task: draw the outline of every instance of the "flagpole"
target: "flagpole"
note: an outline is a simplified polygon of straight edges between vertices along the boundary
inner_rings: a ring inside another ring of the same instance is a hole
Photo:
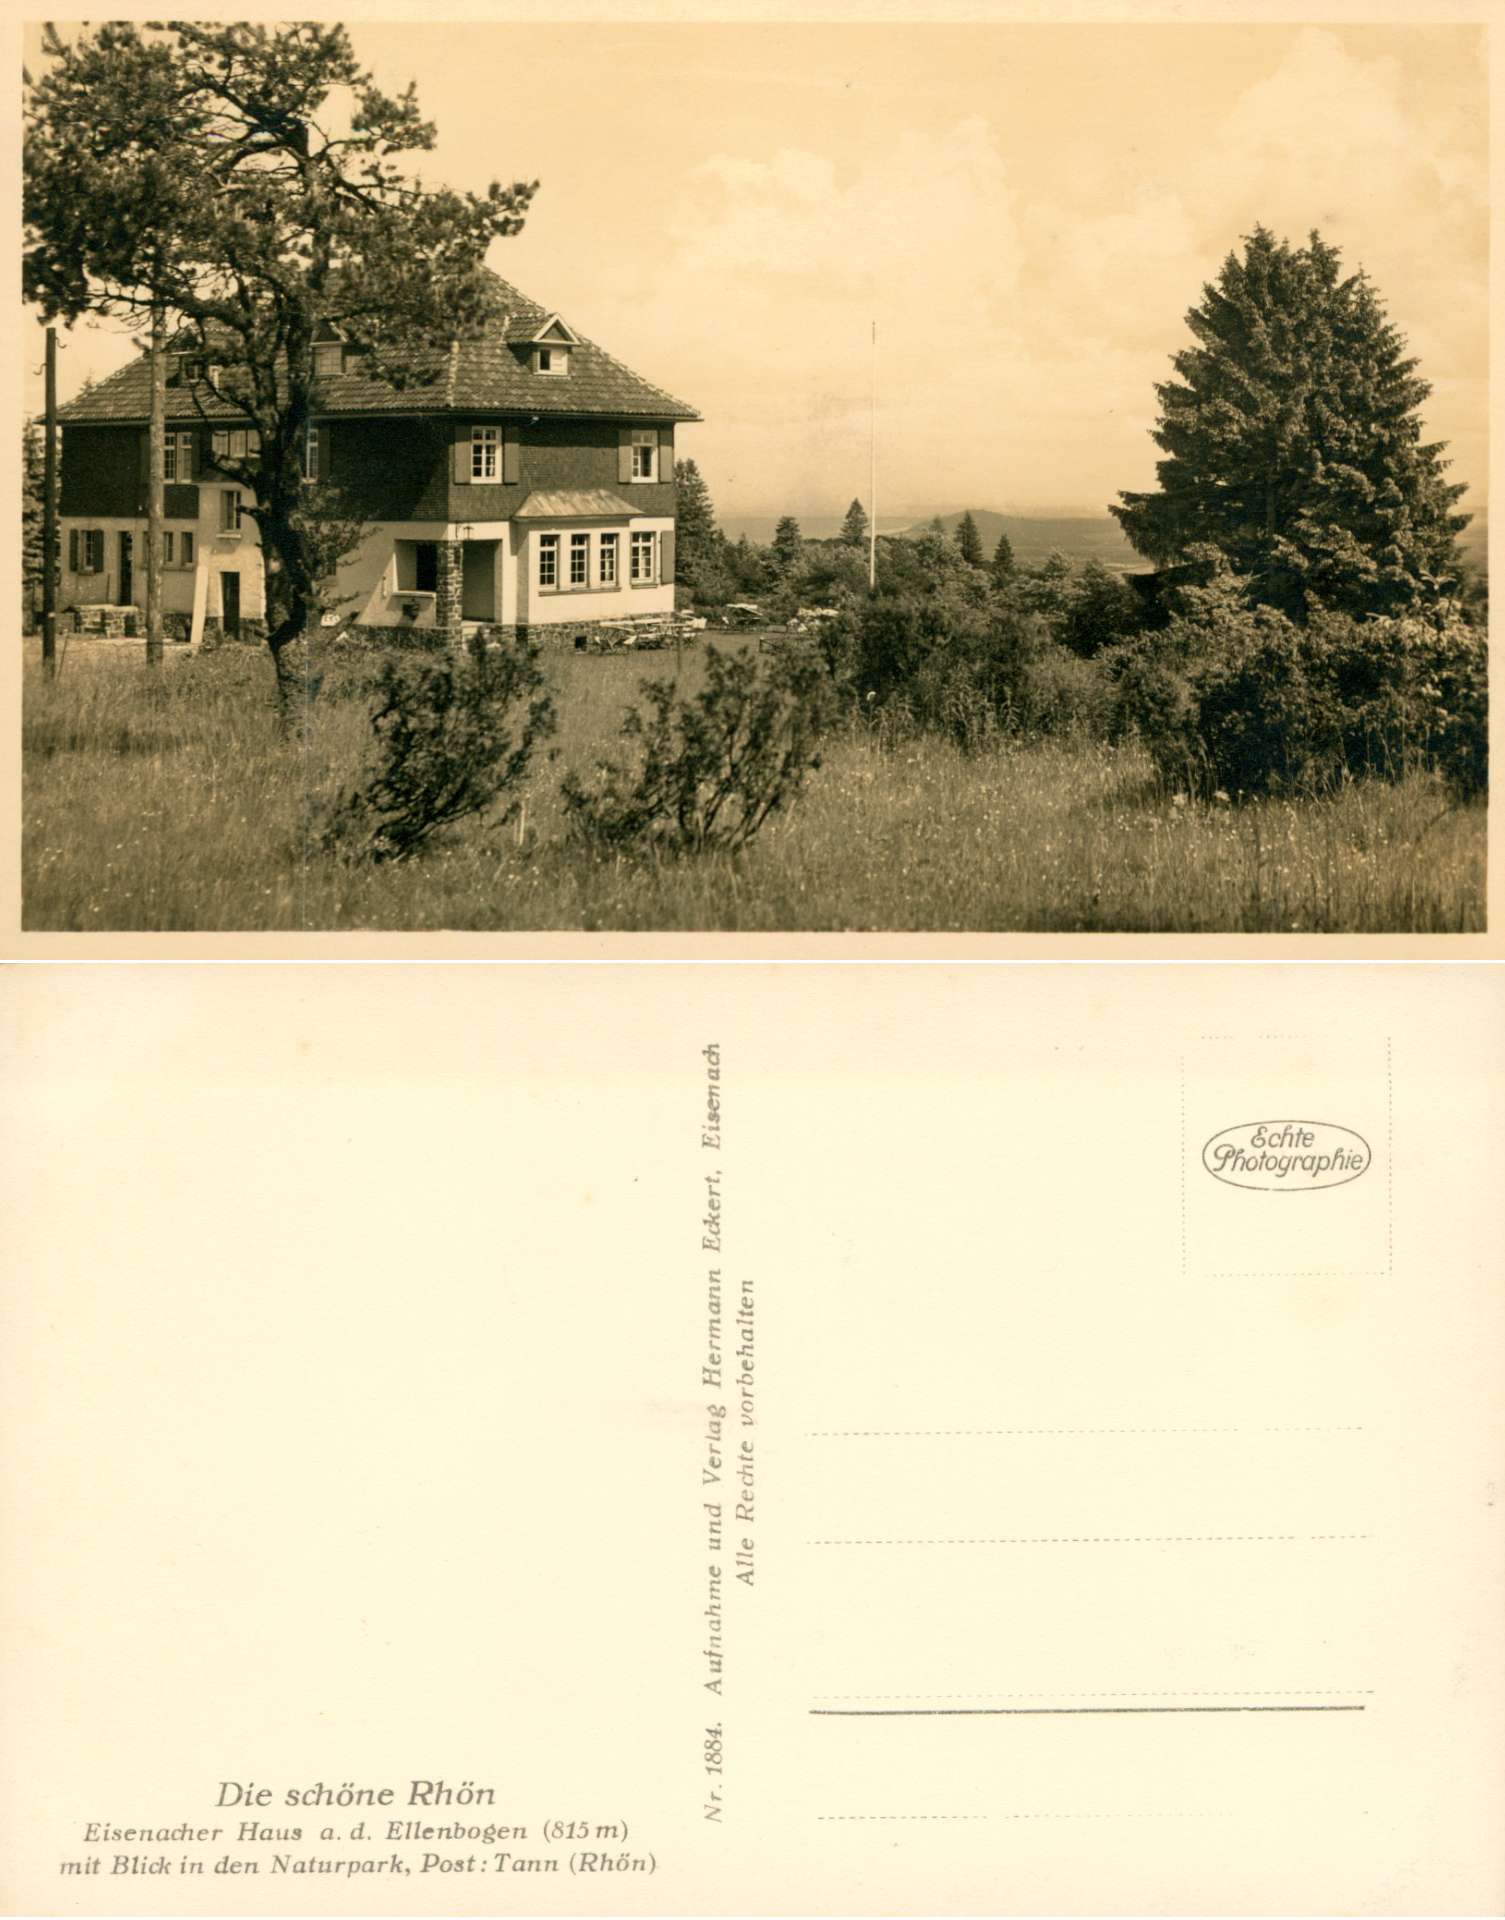
[[[877,326],[875,318],[872,322],[872,381],[870,431],[870,498],[869,521],[869,590],[874,592],[876,581],[877,494]]]

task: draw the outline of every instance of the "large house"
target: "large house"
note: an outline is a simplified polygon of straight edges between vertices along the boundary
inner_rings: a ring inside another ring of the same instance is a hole
[[[381,381],[331,327],[315,349],[315,405],[303,457],[307,477],[332,481],[365,531],[360,547],[341,567],[336,594],[342,625],[370,636],[455,642],[477,627],[526,632],[537,640],[578,643],[623,620],[672,612],[674,601],[674,425],[700,418],[694,409],[631,371],[552,313],[500,281],[500,316],[481,336],[453,342],[430,383],[399,390]],[[265,614],[264,578],[254,522],[243,514],[242,493],[215,469],[215,453],[245,456],[245,420],[215,389],[219,369],[184,354],[169,358],[161,583],[165,625],[182,638],[255,633]],[[148,478],[148,366],[145,356],[61,408],[62,608],[142,607]]]

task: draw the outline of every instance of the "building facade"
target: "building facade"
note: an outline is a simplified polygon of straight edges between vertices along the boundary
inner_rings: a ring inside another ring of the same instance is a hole
[[[506,283],[498,282],[500,316],[485,332],[434,357],[431,380],[399,390],[375,378],[361,355],[330,330],[315,348],[315,408],[302,453],[306,480],[333,484],[345,515],[360,520],[361,542],[341,565],[326,623],[375,638],[454,645],[483,627],[571,645],[627,622],[667,618],[674,606],[675,428],[699,417],[693,408],[644,380]],[[217,468],[217,456],[255,457],[255,435],[217,389],[217,368],[178,354],[169,365],[160,596],[169,631],[182,638],[254,635],[266,618],[264,574],[250,499]],[[61,409],[62,609],[97,610],[144,607],[149,377],[144,357]]]

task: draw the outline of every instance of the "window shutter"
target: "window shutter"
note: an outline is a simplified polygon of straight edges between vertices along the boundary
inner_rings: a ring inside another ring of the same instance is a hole
[[[453,448],[453,479],[456,484],[469,484],[471,477],[471,460],[470,429],[468,425],[461,425],[454,428],[455,437]]]
[[[659,465],[658,478],[662,481],[672,481],[674,477],[674,430],[672,426],[659,429]]]
[[[329,481],[334,477],[335,439],[333,425],[328,422],[320,422],[318,429],[318,455],[319,469],[318,478],[322,481]]]
[[[80,571],[79,562],[79,530],[71,529],[69,533],[69,571],[76,574]]]
[[[620,428],[619,433],[619,459],[618,476],[620,484],[630,482],[632,478],[632,445],[630,428]]]
[[[521,479],[521,445],[518,426],[510,423],[503,427],[504,438],[503,457],[503,481],[508,484],[519,484]]]
[[[670,584],[674,579],[675,551],[675,534],[673,530],[668,530],[662,533],[660,543],[660,567],[659,578],[661,583]]]

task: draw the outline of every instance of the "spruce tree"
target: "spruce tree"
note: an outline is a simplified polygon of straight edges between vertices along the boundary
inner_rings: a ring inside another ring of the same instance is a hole
[[[1423,443],[1418,409],[1431,391],[1363,271],[1342,275],[1339,252],[1314,232],[1299,250],[1260,227],[1246,240],[1242,257],[1231,253],[1186,320],[1196,343],[1172,356],[1176,378],[1157,387],[1162,414],[1153,436],[1163,451],[1156,492],[1122,493],[1114,512],[1135,548],[1161,566],[1174,564],[1200,543],[1220,548],[1254,600],[1277,606],[1299,619],[1320,604],[1359,616],[1412,610],[1456,591],[1460,577],[1456,537],[1470,517],[1453,511],[1463,488],[1445,481],[1444,446]]]
[[[956,542],[963,558],[971,565],[981,567],[984,563],[984,554],[981,537],[973,514],[969,509],[963,515],[956,529]]]
[[[802,553],[802,536],[798,521],[792,516],[787,515],[778,520],[772,542],[772,554],[775,563],[781,573],[788,573],[798,564]]]
[[[842,543],[853,548],[864,548],[868,545],[870,532],[869,519],[859,499],[854,498],[847,511],[838,536]]]
[[[995,584],[1002,586],[1010,580],[1016,571],[1016,563],[1011,543],[1006,533],[1000,533],[991,564],[991,571]]]
[[[722,543],[708,487],[694,459],[683,459],[674,465],[677,494],[675,568],[676,581],[694,588],[715,564]]]

